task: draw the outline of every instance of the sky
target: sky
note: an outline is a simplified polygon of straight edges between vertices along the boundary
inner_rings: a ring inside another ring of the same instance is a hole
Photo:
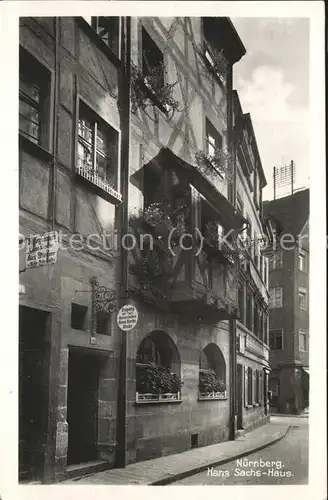
[[[264,190],[263,199],[273,199],[273,168],[289,164],[292,159],[296,164],[295,189],[309,186],[309,57],[309,20],[305,18],[232,18],[233,23],[248,53],[234,66],[234,87],[238,92],[244,114],[250,112],[252,119],[260,154],[268,185]]]

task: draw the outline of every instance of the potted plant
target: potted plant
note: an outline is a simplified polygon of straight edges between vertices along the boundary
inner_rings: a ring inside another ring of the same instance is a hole
[[[213,155],[206,154],[202,151],[198,151],[195,155],[195,159],[198,167],[205,175],[212,176],[215,171],[222,179],[231,180],[232,176],[231,161],[231,155],[226,150],[216,148]]]
[[[226,397],[226,383],[218,378],[216,374],[213,370],[200,370],[199,375],[199,391],[200,399],[221,399]]]
[[[176,111],[183,111],[179,109],[180,102],[173,98],[174,88],[178,82],[165,83],[163,77],[166,72],[162,63],[157,66],[158,67],[153,68],[151,75],[144,76],[141,70],[136,65],[132,65],[132,112],[136,113],[138,108],[144,111],[150,106],[156,106],[172,118]]]
[[[158,401],[163,400],[175,400],[179,399],[179,394],[182,384],[181,379],[168,367],[150,364],[145,365],[137,365],[138,372],[136,389],[137,393],[137,400],[141,401],[144,400]]]

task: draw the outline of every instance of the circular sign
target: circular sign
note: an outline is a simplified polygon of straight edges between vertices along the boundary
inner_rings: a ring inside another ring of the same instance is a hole
[[[138,312],[136,308],[132,305],[124,305],[119,311],[117,315],[117,323],[120,329],[124,331],[128,331],[132,329],[136,326],[138,319]]]

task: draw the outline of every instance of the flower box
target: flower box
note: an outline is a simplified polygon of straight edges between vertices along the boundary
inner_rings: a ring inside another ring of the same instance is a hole
[[[198,399],[201,400],[223,400],[227,399],[227,391],[223,391],[225,392],[219,392],[203,393],[199,392],[199,396]]]
[[[157,394],[147,393],[141,394],[137,392],[136,395],[136,402],[138,403],[167,402],[177,402],[181,401],[181,396],[180,392],[174,393],[167,393]]]
[[[76,169],[78,175],[79,175],[91,183],[117,200],[122,202],[122,194],[120,193],[110,185],[108,181],[99,176],[96,172],[92,170],[87,167],[78,165]]]

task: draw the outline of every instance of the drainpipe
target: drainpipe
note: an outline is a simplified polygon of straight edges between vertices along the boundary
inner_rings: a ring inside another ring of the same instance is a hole
[[[122,67],[120,72],[119,87],[119,104],[121,120],[121,181],[123,200],[121,207],[121,230],[120,232],[121,240],[123,235],[129,232],[128,220],[129,166],[130,119],[130,96],[131,74],[131,17],[122,17],[121,36],[121,49]],[[119,380],[117,410],[116,448],[115,467],[123,469],[126,465],[126,437],[127,433],[126,402],[127,396],[126,392],[127,380],[127,349],[126,332],[120,330],[121,340],[120,359]],[[128,295],[128,255],[127,250],[120,245],[120,297],[119,301],[122,308]]]
[[[230,354],[229,358],[230,362],[230,406],[229,429],[229,440],[235,440],[235,415],[236,379],[236,320],[231,318],[229,321],[229,348]],[[232,100],[233,94],[232,69],[232,65],[231,65],[227,81],[227,136],[228,150],[231,154],[231,160],[233,172],[232,189],[232,199],[231,201],[234,207],[236,206],[236,173],[235,156],[233,132],[233,104]],[[234,235],[234,244],[236,244],[236,235]]]

